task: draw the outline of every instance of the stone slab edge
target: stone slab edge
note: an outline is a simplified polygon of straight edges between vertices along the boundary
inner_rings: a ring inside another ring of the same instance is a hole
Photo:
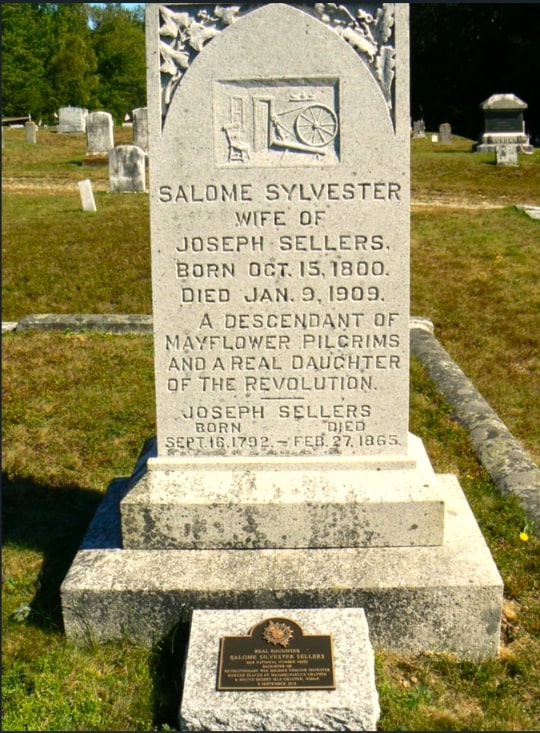
[[[476,455],[502,494],[514,494],[532,521],[540,528],[540,469],[523,447],[442,346],[425,322],[412,322],[410,332],[411,354],[420,360],[443,397],[452,406],[457,422],[467,430]]]
[[[151,334],[153,330],[153,321],[151,315],[139,314],[124,315],[116,314],[32,314],[24,317],[16,324],[15,332],[24,332],[37,330],[50,331],[69,331],[73,332],[90,331],[115,334],[131,333],[142,334]]]
[[[237,730],[241,731],[260,730],[285,731],[315,730],[319,731],[336,730],[374,731],[380,714],[378,696],[375,684],[374,657],[364,610],[356,608],[288,609],[243,610],[197,610],[193,614],[180,719],[180,730]],[[251,628],[265,619],[274,617],[284,617],[299,623],[306,635],[332,635],[336,690],[293,690],[264,692],[254,691],[237,691],[217,692],[215,683],[218,665],[219,641],[224,636],[246,636]]]

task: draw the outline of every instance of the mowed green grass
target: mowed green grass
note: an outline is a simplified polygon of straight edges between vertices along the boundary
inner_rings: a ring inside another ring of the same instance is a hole
[[[181,623],[158,648],[148,651],[127,641],[80,649],[67,642],[62,632],[59,587],[109,481],[130,473],[145,440],[155,432],[152,338],[144,336],[110,336],[86,333],[6,334],[3,339],[3,726],[5,730],[171,730],[176,726],[185,626]],[[459,152],[413,140],[413,197],[424,198],[434,180],[438,187],[430,195],[458,196],[470,203],[491,175],[489,198],[502,197],[505,209],[428,208],[412,210],[412,313],[433,319],[439,339],[534,457],[539,458],[538,397],[540,391],[538,354],[540,225],[513,208],[514,203],[538,203],[540,162],[538,150],[517,172],[497,170],[485,157],[469,154],[467,141],[455,141]],[[437,471],[457,474],[505,582],[505,620],[500,658],[479,664],[460,662],[447,655],[393,655],[378,649],[376,664],[382,730],[527,730],[540,728],[540,542],[514,497],[502,497],[473,456],[468,440],[419,364],[412,362],[410,429],[423,439]],[[80,168],[85,140],[48,133],[41,137],[45,151],[21,142],[21,130],[9,131],[3,151],[4,177],[34,178],[37,190],[5,187],[3,194],[3,320],[16,320],[29,313],[151,313],[147,196],[111,196],[104,191],[104,170]],[[64,187],[89,176],[95,183],[98,213],[83,214],[77,193],[42,186],[43,178]]]

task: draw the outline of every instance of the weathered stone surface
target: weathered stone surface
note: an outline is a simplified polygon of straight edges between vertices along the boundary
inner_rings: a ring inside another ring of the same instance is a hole
[[[481,137],[480,143],[476,148],[478,152],[496,152],[499,146],[518,146],[529,147],[529,137],[525,131],[525,123],[522,115],[528,105],[513,94],[494,94],[483,102],[480,106],[484,115],[484,131]]]
[[[517,145],[508,144],[501,144],[496,146],[496,164],[502,166],[519,166]]]
[[[89,113],[86,119],[87,147],[87,153],[92,154],[108,153],[114,146],[114,122],[111,114],[103,111]]]
[[[540,526],[540,470],[520,443],[513,435],[505,424],[481,395],[433,334],[421,329],[413,328],[411,332],[411,352],[421,360],[441,393],[454,410],[455,417],[468,432],[475,452],[497,486],[502,492],[516,495],[528,515]]]
[[[139,463],[136,478],[114,484],[61,589],[65,626],[70,638],[103,640],[128,634],[149,643],[159,639],[190,609],[365,607],[374,644],[398,651],[451,651],[471,660],[497,654],[503,584],[455,477],[426,475],[409,451],[408,416],[409,344],[409,87],[407,5],[381,4],[372,15],[354,6],[270,4],[223,8],[180,4],[147,4],[148,75],[151,166],[151,222],[157,410],[157,454],[145,479]],[[409,544],[403,547],[367,546],[375,541]],[[414,536],[441,544],[415,546]]]
[[[34,330],[57,331],[97,331],[107,333],[152,333],[152,316],[140,314],[125,315],[115,314],[29,314],[18,321],[16,330],[20,332]]]
[[[119,502],[127,487],[125,483],[114,482],[109,508],[97,514],[81,547],[74,562],[62,586],[62,603],[66,633],[70,639],[82,641],[91,637],[100,642],[129,635],[148,645],[160,640],[189,608],[210,609],[362,607],[366,610],[373,646],[398,651],[448,651],[467,659],[489,658],[498,652],[502,596],[502,581],[455,476],[439,476],[445,496],[445,544],[433,547],[316,549],[300,550],[122,550],[120,542]]]
[[[146,190],[146,175],[145,154],[142,149],[134,145],[119,145],[109,152],[109,191],[112,193],[144,193]]]
[[[79,182],[78,187],[80,192],[81,200],[81,204],[84,211],[92,212],[96,212],[97,210],[92,187],[92,182],[88,179]]]
[[[148,107],[133,109],[133,144],[146,152],[148,151]]]
[[[211,470],[191,459],[167,465],[167,459],[149,459],[149,468],[121,504],[124,547],[135,549],[291,548],[436,545],[443,543],[444,497],[421,441],[410,435],[411,448],[408,461],[364,459],[359,460],[328,457],[319,462],[299,459],[276,461],[249,459],[214,459]]]
[[[380,714],[374,671],[374,658],[364,611],[356,608],[338,609],[287,609],[253,611],[195,611],[193,615],[180,716],[180,730],[197,731],[203,730],[274,731],[335,731],[339,730],[374,731]],[[246,635],[253,626],[266,618],[278,616],[293,620],[301,626],[305,634],[332,635],[336,690],[282,691],[262,692],[250,691],[216,692],[216,680],[220,637]]]
[[[88,115],[88,110],[83,108],[73,107],[64,107],[59,109],[59,121],[57,129],[58,133],[78,133],[85,132],[86,128],[86,119]]]
[[[439,139],[442,144],[451,144],[452,140],[452,134],[451,125],[448,123],[442,123],[439,128]]]
[[[38,126],[34,122],[30,120],[25,123],[25,141],[30,144],[37,144],[37,134]]]

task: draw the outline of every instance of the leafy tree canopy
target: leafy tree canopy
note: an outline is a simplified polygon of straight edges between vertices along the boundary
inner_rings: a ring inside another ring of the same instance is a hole
[[[54,113],[62,106],[79,106],[93,110],[101,109],[112,113],[118,123],[127,111],[146,105],[145,50],[143,17],[140,10],[131,11],[118,3],[109,3],[102,7],[94,7],[87,3],[25,3],[2,3],[2,112],[4,116],[31,114],[33,119],[52,123]]]

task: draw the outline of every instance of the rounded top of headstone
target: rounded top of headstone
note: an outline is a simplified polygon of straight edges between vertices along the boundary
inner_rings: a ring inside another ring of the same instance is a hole
[[[494,94],[480,104],[481,109],[525,109],[529,106],[515,95],[510,93],[506,93],[504,94]]]

